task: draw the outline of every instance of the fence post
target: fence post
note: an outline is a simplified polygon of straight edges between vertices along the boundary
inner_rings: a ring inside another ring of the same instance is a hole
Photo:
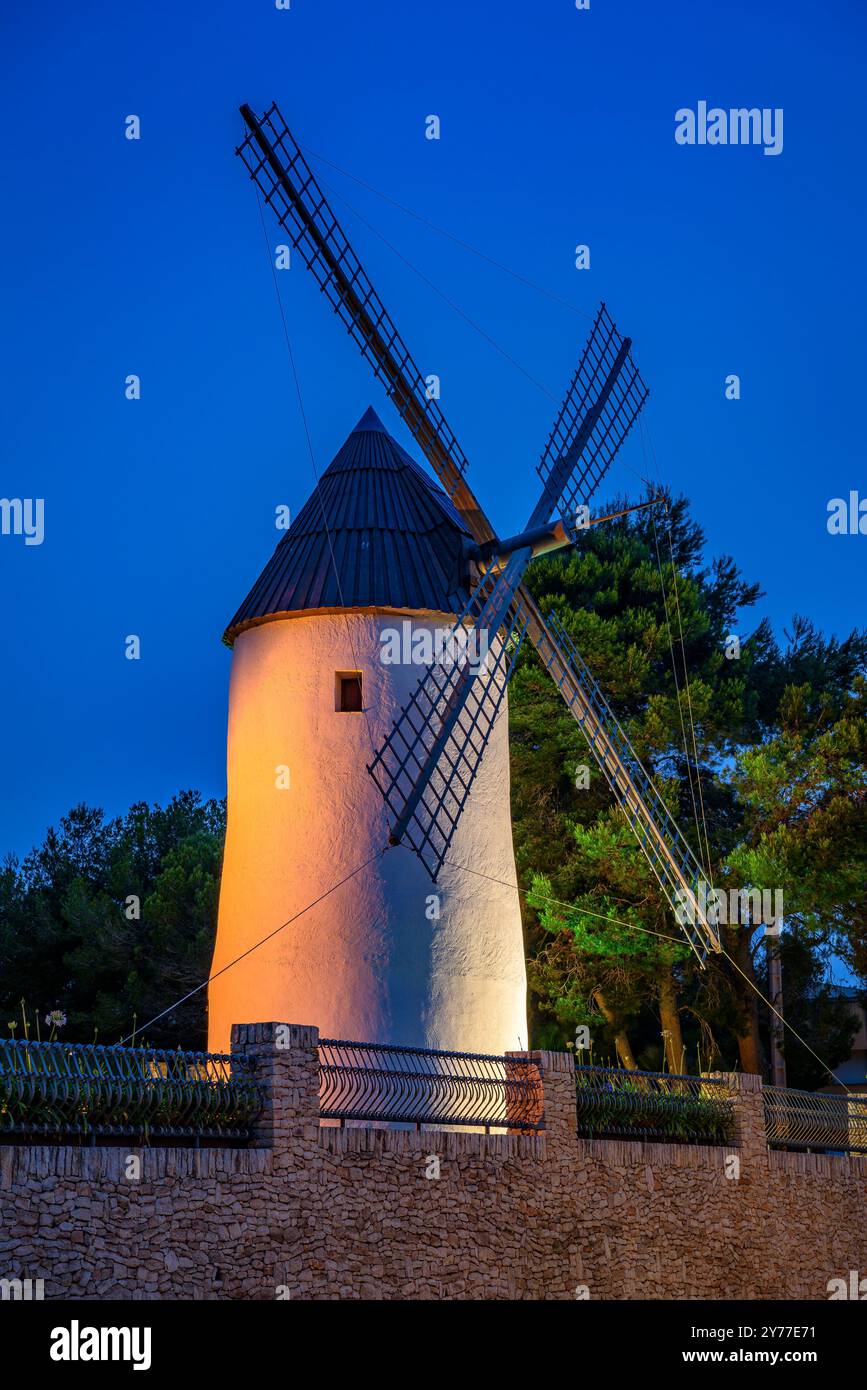
[[[505,1103],[509,1134],[517,1135],[533,1132],[516,1123],[533,1118],[541,1125],[544,1112],[544,1094],[539,1067],[533,1059],[534,1054],[514,1051],[506,1053],[505,1071],[506,1087]],[[529,1105],[526,1089],[510,1086],[513,1082],[528,1083],[533,1087],[533,1099]]]
[[[736,1140],[742,1167],[758,1161],[766,1161],[768,1148],[766,1135],[762,1078],[759,1074],[711,1072],[702,1074],[709,1078],[724,1082],[733,1096],[733,1107],[736,1124]]]
[[[250,1071],[243,1066],[239,1068],[240,1074],[255,1080],[264,1093],[263,1109],[255,1122],[251,1135],[251,1146],[281,1149],[289,1148],[300,1139],[317,1140],[319,1124],[319,1078],[318,1045],[318,1027],[268,1022],[233,1025],[231,1031],[231,1056],[250,1064]]]
[[[545,1133],[549,1143],[554,1145],[573,1144],[577,1141],[577,1121],[574,1060],[573,1054],[542,1050],[526,1052],[510,1052],[505,1055],[517,1064],[532,1065],[537,1068],[542,1080]]]

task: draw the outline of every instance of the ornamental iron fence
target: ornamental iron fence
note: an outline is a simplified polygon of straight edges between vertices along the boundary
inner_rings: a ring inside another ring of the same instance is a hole
[[[198,1144],[201,1140],[244,1143],[264,1105],[263,1092],[249,1074],[250,1062],[241,1055],[0,1039],[0,1142],[139,1139]],[[320,1119],[333,1121],[534,1132],[545,1129],[543,1081],[537,1064],[524,1055],[504,1056],[440,1051],[321,1038],[319,1045]],[[580,1065],[575,1068],[577,1131],[582,1136],[725,1145],[736,1140],[734,1098],[723,1078],[686,1076]],[[767,1143],[773,1148],[841,1154],[867,1154],[867,1095],[818,1093],[767,1086],[762,1089]]]
[[[578,1133],[585,1137],[644,1139],[681,1143],[720,1144],[731,1142],[735,1132],[733,1099],[724,1081],[717,1079],[589,1066],[576,1067],[576,1086]]]
[[[763,1090],[766,1135],[770,1147],[836,1153],[867,1154],[867,1095],[854,1093],[838,1094],[820,1093],[766,1086]]]
[[[543,1086],[538,1066],[524,1058],[430,1050],[321,1038],[319,1045],[320,1083],[320,1120],[383,1122],[441,1127],[449,1126],[530,1131],[544,1129]]]
[[[262,1093],[252,1079],[238,1074],[245,1061],[226,1055],[132,1047],[88,1045],[0,1039],[0,1140],[76,1136],[92,1140],[131,1137],[197,1142],[202,1139],[246,1140],[263,1103]]]

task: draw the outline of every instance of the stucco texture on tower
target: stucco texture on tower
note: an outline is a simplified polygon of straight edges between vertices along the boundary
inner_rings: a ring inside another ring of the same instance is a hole
[[[503,702],[438,883],[408,847],[388,847],[387,811],[366,767],[423,672],[416,663],[386,664],[382,659],[384,630],[398,626],[406,614],[348,611],[274,620],[241,632],[235,642],[231,680],[228,749],[228,827],[209,1003],[209,1047],[226,1051],[232,1022],[292,1018],[315,1024],[325,1036],[497,1054],[527,1045],[525,958],[511,834],[507,707]],[[361,670],[364,713],[342,713],[335,708],[335,673]],[[448,628],[454,617],[430,613],[413,615],[413,628]],[[331,893],[331,888],[371,858],[373,862]],[[482,879],[457,866],[464,865],[489,876]]]

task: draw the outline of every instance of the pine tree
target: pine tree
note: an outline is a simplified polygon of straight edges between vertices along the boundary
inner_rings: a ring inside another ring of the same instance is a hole
[[[867,637],[857,632],[843,642],[823,638],[799,618],[782,649],[766,621],[742,630],[761,593],[727,556],[705,565],[703,536],[679,498],[666,521],[645,513],[586,531],[573,552],[542,558],[531,567],[529,584],[544,612],[553,608],[602,685],[637,752],[715,886],[748,885],[746,851],[753,839],[745,778],[734,771],[771,743],[785,720],[793,682],[810,683],[812,703],[842,709],[867,661]],[[527,655],[513,681],[511,700],[513,811],[519,873],[527,894],[525,911],[536,1034],[552,1046],[576,1023],[595,1022],[600,1042],[628,1066],[640,1059],[675,1070],[715,1061],[761,1071],[762,1057],[756,952],[758,941],[737,924],[724,930],[730,960],[713,957],[704,973],[697,970],[666,903],[573,722],[534,656]],[[858,912],[850,892],[840,915],[841,932],[855,947]]]

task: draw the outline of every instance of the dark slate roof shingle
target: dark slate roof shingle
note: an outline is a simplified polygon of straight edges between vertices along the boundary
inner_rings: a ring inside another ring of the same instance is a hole
[[[462,549],[468,533],[449,497],[385,430],[373,409],[369,408],[321,477],[319,486],[301,509],[226,630],[224,639],[229,645],[243,628],[282,614],[320,609],[381,607],[454,613],[462,611],[468,596],[462,580]]]

